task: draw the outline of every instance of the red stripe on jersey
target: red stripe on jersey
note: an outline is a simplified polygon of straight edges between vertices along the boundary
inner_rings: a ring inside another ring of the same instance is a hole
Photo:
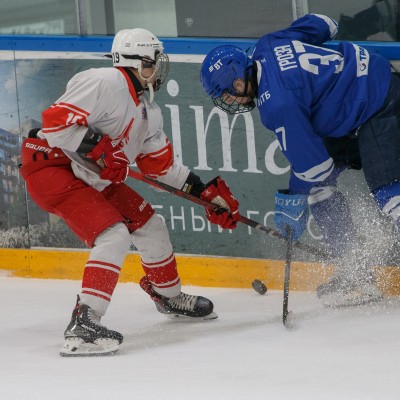
[[[139,99],[138,99],[136,91],[132,83],[130,78],[126,71],[121,67],[117,67],[117,68],[124,76],[126,80],[128,85],[129,91],[134,102],[137,107],[140,103]]]
[[[167,153],[168,153],[169,148],[168,144],[167,146],[159,150],[159,151],[147,154],[147,156],[154,158],[156,158],[162,156]]]
[[[111,296],[114,290],[119,278],[119,273],[120,267],[114,264],[104,263],[107,267],[112,265],[112,270],[104,268],[99,267],[100,263],[97,261],[89,260],[86,264],[83,278],[82,283],[82,287],[86,289],[94,289],[107,294]],[[95,263],[96,267],[91,266],[91,263]]]
[[[68,127],[73,125],[88,126],[87,118],[90,114],[88,112],[81,109],[73,105],[66,103],[61,103],[55,104],[43,111],[42,115],[43,133],[47,133],[56,132],[60,131]]]
[[[161,149],[151,153],[146,154],[140,153],[135,160],[138,167],[144,175],[154,176],[156,177],[165,175],[166,173],[173,163],[173,149],[167,138],[167,145]]]
[[[53,104],[53,106],[63,106],[67,108],[70,108],[76,112],[88,116],[90,115],[90,113],[83,109],[78,107],[77,106],[70,103],[60,102],[56,104]]]
[[[121,134],[117,136],[115,140],[123,140],[126,145],[129,141],[129,134],[133,124],[134,120],[134,118],[132,118],[129,123]]]
[[[61,131],[67,128],[68,127],[64,125],[62,126],[61,126],[53,128],[42,128],[42,132],[45,134],[55,132]]]
[[[173,282],[172,286],[176,285],[179,281],[175,256],[173,255],[157,263],[146,263],[142,261],[142,266],[146,274],[151,282],[157,286],[159,285],[163,287],[163,284],[168,284]],[[147,265],[152,265],[152,267],[147,267]],[[159,264],[158,268],[155,264]]]

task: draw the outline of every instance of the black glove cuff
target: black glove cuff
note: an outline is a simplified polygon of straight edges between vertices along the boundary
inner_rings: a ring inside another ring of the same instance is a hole
[[[88,129],[81,143],[76,151],[76,152],[81,153],[88,153],[93,150],[94,147],[98,144],[102,137],[102,135],[88,128]]]
[[[182,191],[191,194],[195,196],[200,197],[200,195],[203,191],[205,187],[204,183],[201,181],[200,177],[195,174],[192,172],[190,172],[186,181],[182,188]]]

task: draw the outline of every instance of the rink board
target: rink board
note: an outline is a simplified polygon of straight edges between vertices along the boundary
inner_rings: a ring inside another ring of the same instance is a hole
[[[19,200],[9,204],[1,200],[0,225],[4,239],[1,246],[20,249],[0,249],[0,275],[49,279],[81,279],[89,250],[77,250],[76,238],[48,215],[40,211],[25,193],[23,181],[18,179],[19,139],[31,128],[39,125],[45,101],[49,104],[61,94],[69,77],[77,72],[95,66],[106,66],[108,62],[102,55],[110,51],[112,38],[13,36],[0,37],[0,57],[2,61],[3,93],[6,98],[2,103],[4,115],[0,126],[10,172],[9,181],[14,184],[10,193]],[[171,57],[172,67],[168,80],[156,97],[165,118],[164,127],[173,144],[176,159],[189,167],[207,181],[220,174],[227,180],[239,201],[241,214],[267,226],[273,227],[274,194],[276,190],[287,186],[289,166],[281,154],[274,134],[262,128],[257,112],[233,119],[218,113],[211,102],[202,92],[199,82],[200,63],[209,49],[228,42],[224,39],[202,40],[165,38],[164,42]],[[263,280],[271,290],[283,288],[285,241],[273,240],[242,224],[234,231],[222,231],[206,222],[203,208],[167,194],[157,192],[140,182],[129,180],[126,182],[149,201],[166,223],[177,258],[180,275],[184,284],[215,287],[249,288],[255,278]],[[367,227],[361,226],[364,236],[372,230],[371,247],[389,232],[387,227],[381,232],[371,228],[371,221],[378,221],[380,216],[366,189],[364,180],[359,171],[352,171],[339,182],[353,210],[359,212],[357,224],[367,223]],[[333,267],[324,267],[309,254],[296,252],[292,266],[291,290],[312,290],[329,277]],[[388,294],[400,294],[400,268],[378,267],[380,287]],[[120,278],[122,282],[138,282],[143,274],[138,254],[132,252],[127,256]],[[389,43],[364,43],[370,52],[379,53],[391,60],[400,61],[400,46]],[[301,240],[317,249],[324,246],[311,218]],[[400,265],[400,253],[388,250],[380,265]],[[253,40],[236,40],[228,43],[246,48],[255,44]],[[366,204],[360,205],[360,193],[365,194]],[[331,43],[327,46],[334,48],[338,43]],[[16,226],[26,230],[16,231]],[[30,240],[25,239],[27,231]]]
[[[212,287],[250,288],[253,280],[257,278],[263,280],[270,290],[279,290],[283,289],[284,273],[284,262],[279,260],[269,260],[234,258],[212,257],[177,254],[177,259],[180,276],[184,285],[190,285]],[[31,278],[81,280],[85,263],[90,252],[86,251],[28,249],[1,249],[0,254],[0,260],[1,264],[0,275]],[[291,290],[304,291],[314,291],[318,284],[325,281],[333,271],[333,267],[315,263],[293,262],[291,272]],[[387,295],[400,295],[400,272],[398,267],[377,267],[378,284],[383,292]],[[143,274],[139,254],[131,252],[127,257],[123,265],[119,281],[138,283]]]

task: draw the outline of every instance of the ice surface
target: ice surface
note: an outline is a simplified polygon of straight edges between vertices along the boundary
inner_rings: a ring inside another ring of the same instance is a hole
[[[200,323],[170,321],[160,314],[146,294],[135,284],[118,284],[108,315],[102,319],[105,325],[124,334],[125,338],[118,355],[106,357],[80,358],[62,358],[57,354],[63,343],[63,331],[68,323],[81,283],[77,281],[43,280],[0,277],[0,347],[0,400],[40,400],[113,399],[214,400],[237,399],[306,400],[383,400],[400,399],[400,299],[386,299],[379,304],[339,310],[324,309],[313,293],[290,292],[289,308],[293,313],[294,330],[288,331],[282,324],[282,293],[277,291],[260,296],[251,289],[229,289],[186,287],[185,292],[207,296],[213,300],[219,319]]]

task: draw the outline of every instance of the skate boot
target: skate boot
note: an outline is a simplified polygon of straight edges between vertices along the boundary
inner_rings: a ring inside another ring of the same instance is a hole
[[[383,295],[377,286],[374,272],[370,269],[360,270],[356,270],[351,274],[345,274],[341,268],[337,268],[331,278],[325,283],[318,286],[316,291],[318,296],[325,307],[329,307],[333,308],[338,307],[348,307],[361,305],[379,301],[383,298]]]
[[[94,356],[114,354],[118,351],[119,347],[123,340],[123,336],[118,332],[110,330],[100,323],[100,317],[87,305],[83,304],[79,304],[80,299],[78,295],[77,302],[72,314],[71,320],[64,333],[65,343],[60,352],[60,356]]]
[[[165,314],[168,318],[173,319],[200,320],[216,319],[218,316],[213,310],[213,303],[208,299],[201,296],[195,296],[182,293],[175,297],[170,298],[162,296],[154,291],[151,284],[148,280],[147,275],[140,280],[140,285],[143,290],[150,295],[150,296],[155,303],[157,309],[160,313]]]

